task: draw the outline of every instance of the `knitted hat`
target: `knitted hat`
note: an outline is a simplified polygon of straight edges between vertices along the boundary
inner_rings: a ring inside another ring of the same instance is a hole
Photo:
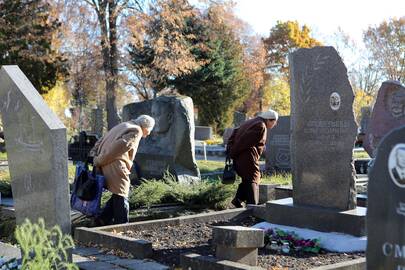
[[[278,113],[276,111],[269,109],[268,111],[262,112],[258,114],[258,116],[264,119],[274,120],[278,120]]]

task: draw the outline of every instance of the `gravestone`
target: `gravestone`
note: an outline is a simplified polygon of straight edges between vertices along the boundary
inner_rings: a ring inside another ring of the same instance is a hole
[[[382,84],[378,92],[377,98],[373,109],[368,127],[366,131],[364,143],[364,148],[371,157],[374,157],[379,141],[391,130],[400,126],[405,125],[405,87],[396,81],[384,81]]]
[[[266,150],[266,171],[291,171],[290,150],[290,116],[280,116],[277,124],[271,131],[267,133]]]
[[[233,124],[235,128],[236,127],[240,126],[243,122],[247,120],[247,118],[246,114],[241,112],[235,111],[233,116],[234,116]]]
[[[333,47],[316,47],[311,49],[301,49],[290,55],[291,77],[291,105],[292,109],[291,118],[292,127],[291,142],[293,185],[294,191],[293,196],[294,204],[325,207],[340,210],[346,210],[356,208],[354,177],[351,165],[353,147],[357,131],[357,126],[354,118],[353,109],[354,93],[348,80],[346,67]]]
[[[368,188],[367,233],[368,234],[366,255],[367,269],[405,269],[405,173],[405,127],[401,127],[393,130],[380,141],[374,165],[370,168]]]
[[[17,223],[21,224],[26,217],[35,223],[41,216],[45,221],[47,226],[59,225],[64,233],[70,233],[70,212],[67,161],[68,160],[66,130],[63,124],[48,107],[37,91],[23,73],[17,66],[3,66],[0,71],[0,110],[4,127],[4,134],[7,147],[8,161]]]
[[[91,126],[91,131],[93,134],[97,134],[100,137],[102,137],[103,133],[103,127],[104,129],[103,120],[103,109],[99,108],[95,108],[97,109],[92,109]]]
[[[212,127],[208,126],[195,126],[195,139],[198,140],[208,140],[213,138],[213,132]]]
[[[161,96],[154,99],[130,104],[123,107],[123,120],[127,121],[131,119],[135,119],[140,115],[145,114],[150,115],[155,119],[156,123],[152,133],[145,139],[141,140],[135,159],[140,168],[141,177],[146,178],[161,178],[166,170],[175,175],[180,182],[187,182],[199,179],[200,175],[195,158],[193,103],[191,97],[179,96]]]
[[[356,196],[354,176],[354,170],[352,166],[352,152],[357,130],[353,109],[354,94],[347,77],[347,70],[337,52],[333,47],[317,47],[309,49],[300,49],[289,55],[291,86],[291,154],[293,185],[293,198],[287,198],[266,203],[267,211],[267,220],[272,223],[313,229],[321,231],[332,231],[346,233],[358,236],[365,234],[365,208],[356,207]]]
[[[369,120],[370,122],[371,112],[371,107],[369,106],[365,107],[362,107],[361,110],[361,116],[359,129],[359,133],[365,134],[368,126]]]

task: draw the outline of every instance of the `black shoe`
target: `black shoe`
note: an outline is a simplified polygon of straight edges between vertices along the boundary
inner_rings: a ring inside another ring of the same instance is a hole
[[[231,201],[231,204],[235,206],[235,208],[242,208],[243,206],[239,199],[235,198]]]

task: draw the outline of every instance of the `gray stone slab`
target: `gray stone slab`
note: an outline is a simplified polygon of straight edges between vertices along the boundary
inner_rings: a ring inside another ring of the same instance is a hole
[[[130,270],[168,270],[171,268],[165,265],[155,262],[156,261],[138,260],[123,259],[117,261],[111,262],[115,264],[123,267]]]
[[[20,249],[14,246],[4,243],[0,242],[0,257],[4,257],[7,261],[8,260],[15,258],[17,259],[21,258],[21,254]]]
[[[226,260],[222,260],[209,256],[204,256],[197,254],[187,254],[185,255],[181,255],[181,263],[182,269],[193,270],[251,270],[266,270],[263,268],[255,266],[251,266],[239,263]]]
[[[357,125],[354,118],[353,109],[354,93],[349,82],[346,68],[334,47],[315,47],[310,49],[300,49],[291,54],[289,58],[291,84],[291,151],[292,171],[294,191],[293,195],[295,204],[311,206],[326,207],[341,210],[353,209],[356,205],[355,196],[354,176],[351,165],[353,147],[357,132]]]
[[[0,73],[0,110],[2,119],[7,150],[12,189],[16,213],[16,220],[19,225],[27,218],[34,222],[43,217],[48,228],[58,224],[64,233],[70,233],[70,212],[68,178],[68,162],[66,129],[63,124],[51,110],[21,70],[16,66],[2,66]]]
[[[213,135],[213,131],[212,127],[208,126],[195,126],[195,137],[194,135],[195,140],[207,140],[212,139]]]
[[[338,232],[358,236],[364,236],[366,232],[365,224],[366,208],[362,207],[358,207],[354,209],[339,212],[326,208],[295,205],[292,198],[287,198],[266,203],[266,215],[265,220],[271,223],[277,224],[311,229],[326,232]]]
[[[196,163],[195,156],[194,134],[195,130],[193,111],[193,103],[191,97],[181,96],[161,96],[154,99],[130,104],[123,107],[123,121],[134,119],[143,114],[151,115],[155,119],[156,123],[152,132],[145,140],[141,140],[139,147],[137,151],[136,159],[141,171],[142,177],[147,178],[161,178],[167,169],[180,181],[185,182],[199,179],[200,173]]]
[[[81,256],[90,256],[100,254],[103,252],[100,249],[92,247],[75,247],[72,252],[74,254]]]
[[[375,157],[375,152],[381,139],[392,130],[401,126],[405,125],[405,112],[403,108],[405,96],[405,87],[399,81],[384,81],[382,84],[378,92],[375,104],[373,108],[366,132],[364,142],[363,144],[364,148],[371,157]]]
[[[92,261],[94,260],[89,259],[91,258],[81,256],[79,255],[73,254],[72,257],[72,262],[77,264],[78,263]]]
[[[290,127],[290,116],[280,116],[278,120],[277,124],[271,131],[267,133],[266,148],[266,171],[291,171],[290,146],[290,136],[291,132]]]
[[[222,245],[218,245],[216,248],[216,258],[218,259],[231,261],[252,266],[257,266],[258,254],[258,249],[256,248],[235,248]]]
[[[259,204],[262,204],[272,200],[276,199],[276,187],[280,186],[279,185],[273,184],[259,184]]]
[[[148,258],[152,256],[152,243],[144,240],[135,239],[128,237],[115,234],[98,230],[88,228],[80,227],[81,228],[76,228],[74,236],[77,241],[84,243],[89,243],[98,244],[109,248],[121,250],[127,252],[131,254],[136,258],[142,259],[144,258]]]
[[[238,226],[214,226],[212,233],[212,243],[216,245],[238,248],[256,248],[264,246],[264,234],[263,230],[248,227]]]
[[[360,259],[356,259],[344,262],[333,264],[309,269],[311,270],[366,270],[366,259],[364,258],[358,258]]]
[[[104,254],[99,254],[95,255],[92,255],[91,258],[98,261],[101,261],[110,263],[115,264],[114,262],[120,259],[120,257],[114,255]]]
[[[367,269],[405,269],[405,180],[403,176],[405,169],[405,126],[392,131],[382,139],[377,149],[377,155],[374,164],[370,169],[369,176],[368,192],[367,231],[368,236],[366,257],[367,255]]]
[[[119,267],[119,266],[104,262],[96,261],[83,261],[85,262],[81,262],[77,263],[77,266],[82,270],[125,270],[125,268]]]

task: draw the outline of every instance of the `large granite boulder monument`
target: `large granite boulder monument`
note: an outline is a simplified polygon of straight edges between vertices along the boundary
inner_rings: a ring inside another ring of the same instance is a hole
[[[199,170],[196,163],[195,156],[194,132],[195,132],[193,109],[193,103],[191,97],[181,96],[161,96],[154,99],[130,104],[123,107],[123,120],[126,121],[137,118],[139,115],[146,114],[150,115],[155,119],[156,124],[152,132],[146,139],[142,139],[136,155],[135,160],[140,168],[141,177],[146,178],[161,178],[166,170],[173,174],[181,182],[189,182],[200,178]]]
[[[367,128],[363,145],[368,154],[372,157],[376,155],[375,151],[380,141],[386,134],[392,130],[405,124],[405,88],[399,81],[384,81],[382,84],[378,92],[376,101],[372,111],[370,120]]]
[[[68,177],[68,162],[66,129],[63,124],[49,108],[37,91],[23,73],[17,66],[2,66],[0,73],[0,112],[3,124],[10,174],[17,224],[21,223],[27,218],[36,223],[42,217],[48,227],[59,225],[64,233],[70,233],[70,211]]]
[[[377,148],[375,161],[369,172],[368,195],[367,222],[367,250],[366,254],[367,269],[405,269],[405,167],[405,127],[401,127],[391,131],[386,136],[382,138]]]
[[[293,198],[274,201],[267,203],[270,221],[277,224],[282,224],[315,229],[322,231],[333,231],[359,235],[365,234],[365,209],[356,208],[356,196],[354,176],[354,169],[352,165],[352,153],[357,131],[357,125],[355,121],[353,109],[354,94],[347,76],[347,70],[336,50],[332,47],[315,47],[310,49],[300,49],[289,55],[291,88],[291,153],[293,188]]]

